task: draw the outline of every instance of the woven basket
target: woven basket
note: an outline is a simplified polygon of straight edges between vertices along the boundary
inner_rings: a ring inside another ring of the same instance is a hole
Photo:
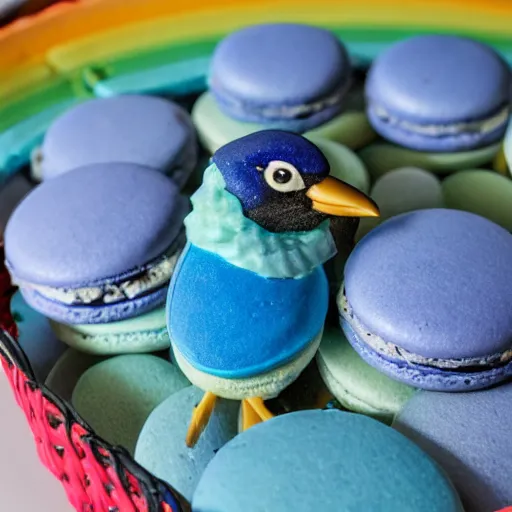
[[[4,265],[4,253],[0,241],[0,359],[18,404],[23,410],[34,436],[39,456],[44,465],[62,482],[70,502],[80,512],[190,512],[190,505],[179,493],[137,464],[124,448],[112,446],[95,434],[93,430],[68,404],[53,393],[35,378],[31,365],[17,342],[17,327],[10,313],[10,299],[15,291]],[[0,32],[0,71],[10,78],[8,70],[21,59],[38,64],[44,60],[44,54],[55,44],[73,39],[77,25],[82,17],[97,31],[108,30],[113,20],[117,28],[123,24],[142,23],[159,16],[169,17],[168,9],[175,4],[176,13],[197,10],[202,3],[209,8],[209,18],[215,5],[243,10],[250,1],[216,0],[168,0],[162,3],[155,0],[77,0],[62,2],[56,1],[56,5],[33,17],[25,17]],[[469,34],[482,24],[487,38],[496,37],[496,44],[504,49],[512,62],[512,44],[508,39],[506,21],[512,11],[512,4],[507,0],[489,0],[480,4],[488,5],[488,9],[477,7],[479,0],[453,0],[450,7],[442,7],[443,0],[435,0],[425,3],[418,0],[409,10],[411,19],[429,18],[425,23],[435,26],[437,20],[445,21],[451,19],[469,21],[468,30],[459,30]],[[351,23],[364,25],[365,18],[381,13],[385,19],[380,28],[385,27],[387,9],[358,8],[357,3],[341,0],[321,0],[328,15],[314,22],[340,28],[347,23],[345,16],[348,4],[354,6]],[[260,5],[258,19],[252,19],[257,11],[249,9],[244,15],[255,21],[263,21],[273,7],[268,0]],[[365,0],[370,4],[388,4],[406,13],[408,7],[398,0]],[[221,23],[224,31],[234,29],[237,25],[224,15],[215,23]],[[302,19],[295,0],[275,2],[293,5],[295,20]],[[372,35],[379,32],[379,24],[366,23],[366,33]],[[276,5],[275,12],[277,18],[288,17],[289,11]],[[10,83],[10,94],[17,95],[20,84],[14,78]],[[146,14],[135,10],[133,6],[151,4]],[[41,7],[51,0],[33,0],[31,5]],[[82,70],[74,70],[69,79],[78,79]],[[356,30],[352,43],[359,44],[361,39]],[[467,9],[474,9],[468,15],[457,15]],[[31,36],[36,38],[37,44],[31,45]],[[511,506],[499,512],[512,512]],[[29,15],[35,8],[21,12]],[[405,33],[409,33],[409,26],[405,25]],[[31,32],[33,22],[38,26]],[[307,4],[318,4],[309,0]]]
[[[114,447],[96,435],[92,428],[64,401],[58,397],[36,379],[29,362],[16,340],[18,330],[10,313],[10,299],[15,291],[10,281],[10,277],[3,263],[5,253],[0,246],[0,347],[1,362],[18,404],[22,408],[34,436],[39,457],[43,463],[63,485],[70,502],[76,510],[83,512],[186,512],[191,508],[183,497],[167,484],[152,475],[134,461],[125,449]]]

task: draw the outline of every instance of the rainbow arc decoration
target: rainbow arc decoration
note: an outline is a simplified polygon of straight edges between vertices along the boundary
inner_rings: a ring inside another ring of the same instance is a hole
[[[178,95],[184,91],[204,89],[210,56],[216,43],[229,32],[250,24],[273,21],[294,21],[324,26],[334,31],[347,45],[356,63],[367,64],[384,48],[405,37],[420,33],[454,33],[473,37],[491,44],[512,64],[512,38],[509,31],[512,18],[512,3],[508,0],[409,0],[406,4],[401,0],[257,0],[84,0],[57,4],[34,16],[21,19],[0,31],[0,174],[7,174],[27,162],[31,150],[40,140],[44,131],[53,118],[71,105],[91,97],[136,92]]]

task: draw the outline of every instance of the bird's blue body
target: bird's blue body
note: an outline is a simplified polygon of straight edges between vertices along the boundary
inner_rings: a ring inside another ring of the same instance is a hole
[[[193,209],[185,220],[188,243],[178,263],[168,292],[167,321],[171,341],[179,356],[198,373],[216,377],[220,380],[252,378],[300,360],[305,364],[271,374],[271,393],[285,386],[293,372],[301,371],[308,362],[299,358],[319,340],[327,313],[329,292],[323,264],[335,255],[336,248],[326,220],[331,213],[337,215],[375,209],[373,203],[353,188],[329,176],[329,164],[322,152],[311,142],[296,134],[273,130],[254,133],[227,144],[216,152],[204,174],[203,185],[191,198]],[[313,357],[314,351],[307,352],[306,358]],[[189,372],[191,381],[198,376]]]
[[[207,251],[189,243],[182,254],[169,289],[167,309],[169,331],[172,343],[192,366],[203,372],[225,378],[242,378],[260,374],[282,365],[296,357],[322,330],[328,308],[328,285],[323,268],[319,266],[304,277],[283,279],[267,278],[245,269],[233,265],[213,252]]]

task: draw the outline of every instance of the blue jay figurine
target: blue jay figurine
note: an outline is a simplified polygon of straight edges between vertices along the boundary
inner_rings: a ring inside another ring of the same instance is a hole
[[[192,197],[193,210],[185,220],[188,242],[177,265],[168,293],[167,323],[176,362],[191,382],[207,393],[194,410],[186,441],[189,446],[194,446],[208,422],[218,397],[242,400],[242,425],[243,429],[272,416],[262,400],[276,396],[297,378],[314,356],[320,342],[328,306],[328,284],[322,265],[334,255],[336,250],[329,228],[329,216],[345,217],[353,225],[353,217],[378,216],[378,209],[374,202],[356,189],[330,176],[328,162],[320,150],[311,142],[299,135],[282,131],[270,130],[252,134],[227,144],[215,153],[205,173],[202,185]]]

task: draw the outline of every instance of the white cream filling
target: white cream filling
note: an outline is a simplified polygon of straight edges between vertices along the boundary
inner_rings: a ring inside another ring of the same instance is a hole
[[[459,370],[469,367],[481,367],[502,365],[512,361],[512,348],[501,353],[488,356],[467,358],[451,359],[443,359],[426,357],[412,353],[392,343],[386,342],[380,337],[369,332],[360,322],[354,314],[352,309],[349,304],[342,287],[338,297],[338,307],[341,315],[350,325],[360,340],[377,352],[390,359],[406,361],[407,363],[433,367],[445,370]]]
[[[23,287],[32,289],[48,299],[67,305],[87,305],[101,300],[105,305],[136,298],[165,285],[171,278],[181,251],[181,247],[176,253],[163,257],[139,275],[118,283],[108,283],[96,286],[77,288],[69,288],[53,287],[23,283]]]
[[[380,106],[376,105],[370,105],[373,112],[383,121],[389,124],[420,135],[431,136],[442,136],[457,135],[461,133],[476,133],[485,134],[493,131],[506,123],[510,115],[510,110],[509,106],[505,106],[495,115],[482,120],[455,123],[451,124],[421,124],[399,119],[390,114],[387,110]]]
[[[293,105],[285,105],[264,107],[253,105],[249,105],[239,100],[228,98],[223,92],[221,95],[213,94],[217,97],[226,105],[230,105],[237,108],[242,112],[244,111],[254,115],[261,115],[262,117],[286,119],[292,119],[303,116],[306,117],[312,115],[330,107],[340,104],[351,86],[352,81],[348,80],[346,84],[335,92],[321,99],[310,103]]]

